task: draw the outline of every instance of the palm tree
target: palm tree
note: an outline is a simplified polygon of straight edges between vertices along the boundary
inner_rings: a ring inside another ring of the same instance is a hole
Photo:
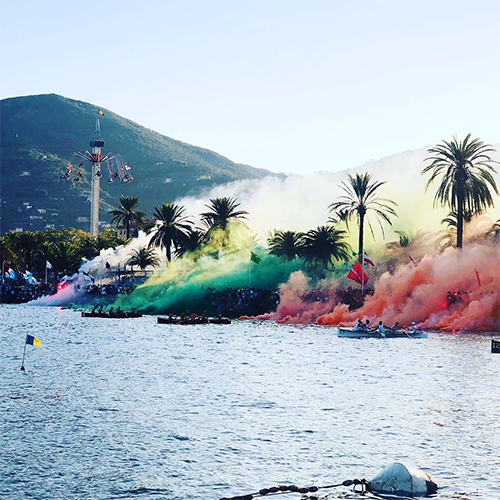
[[[343,241],[346,236],[346,232],[342,230],[338,230],[331,226],[320,226],[315,229],[313,229],[304,234],[302,240],[302,252],[305,258],[311,262],[320,262],[325,270],[332,263],[334,259],[348,261],[352,250],[347,242]]]
[[[202,221],[207,227],[209,231],[215,228],[219,228],[225,231],[229,222],[231,221],[239,223],[243,223],[241,219],[246,219],[247,212],[243,210],[236,210],[240,205],[235,198],[222,197],[224,198],[210,199],[210,205],[205,205],[210,211],[201,214]]]
[[[140,225],[145,218],[145,214],[137,210],[139,201],[138,197],[120,195],[120,204],[118,209],[109,211],[113,218],[111,223],[116,223],[117,225],[125,225],[126,231],[126,238],[130,238],[130,228],[131,224]]]
[[[292,260],[301,254],[301,246],[303,235],[304,234],[300,232],[275,230],[273,234],[272,232],[267,239],[269,253],[276,256],[281,257],[287,260]]]
[[[14,252],[13,246],[13,242],[12,233],[8,233],[5,235],[0,237],[0,273],[3,277],[4,262],[7,265],[13,265],[14,261],[16,260],[16,256]]]
[[[80,258],[77,247],[73,242],[67,241],[60,241],[49,244],[48,250],[45,254],[47,259],[52,265],[56,274],[62,273],[67,274],[72,274],[77,272],[80,262]]]
[[[500,236],[500,219],[497,220],[497,221],[493,223],[490,229],[486,232],[486,236],[488,237],[488,236],[492,237],[496,239]]]
[[[345,221],[347,229],[350,221],[355,216],[359,225],[358,250],[358,261],[362,263],[364,252],[364,225],[366,221],[374,238],[374,233],[373,228],[368,218],[369,212],[373,212],[378,220],[383,236],[384,232],[382,222],[386,222],[392,226],[390,216],[397,217],[393,207],[398,205],[393,201],[385,198],[381,198],[377,196],[377,191],[386,181],[375,181],[371,183],[371,175],[367,173],[363,174],[349,175],[348,183],[342,182],[340,186],[346,194],[340,197],[339,201],[332,203],[329,207],[330,211],[335,213],[341,221]]]
[[[442,176],[440,184],[434,198],[434,208],[439,204],[449,207],[451,212],[456,212],[457,220],[457,247],[461,248],[463,244],[463,226],[465,214],[479,215],[489,208],[495,206],[490,188],[498,195],[498,189],[492,173],[497,173],[492,164],[496,162],[487,154],[496,151],[489,145],[484,143],[477,138],[471,140],[471,134],[468,134],[463,141],[459,141],[455,136],[451,142],[445,141],[428,150],[429,155],[426,159],[430,164],[423,169],[422,174],[432,172],[426,186],[426,190],[433,181]]]
[[[149,243],[149,247],[154,246],[159,246],[166,249],[167,265],[171,262],[172,254],[171,255],[172,245],[176,248],[181,247],[183,242],[187,237],[191,228],[192,222],[188,217],[184,215],[185,209],[184,207],[171,203],[165,203],[159,208],[155,206],[153,215],[160,224],[153,232],[153,236]]]
[[[41,233],[38,231],[33,232],[27,231],[17,234],[14,241],[14,245],[17,250],[23,257],[25,270],[31,270],[31,258],[32,254],[36,249],[42,240]]]
[[[138,250],[133,250],[130,258],[127,260],[126,265],[132,266],[139,266],[142,271],[144,271],[146,267],[158,267],[160,264],[160,259],[153,248],[143,247]]]
[[[206,240],[206,236],[204,232],[198,229],[190,229],[185,239],[182,240],[180,246],[176,249],[175,254],[176,257],[181,257],[187,253],[194,252],[199,249]]]
[[[457,211],[451,211],[445,218],[441,220],[441,224],[446,224],[448,228],[453,229],[456,231],[458,226],[458,215]],[[463,223],[465,224],[471,222],[474,214],[466,210],[463,214]]]

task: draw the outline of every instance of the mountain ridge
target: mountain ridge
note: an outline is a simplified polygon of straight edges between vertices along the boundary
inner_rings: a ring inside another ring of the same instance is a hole
[[[90,187],[88,163],[84,165],[84,172],[80,182],[61,180],[60,175],[65,171],[67,163],[78,164],[73,152],[86,150],[93,133],[98,109],[105,111],[100,124],[105,145],[103,153],[119,154],[124,163],[131,165],[135,181],[128,184],[106,184],[106,166],[102,165],[103,175],[101,182],[101,221],[110,222],[108,210],[116,205],[120,194],[139,196],[142,211],[151,210],[153,206],[188,195],[195,195],[203,189],[237,180],[265,177],[272,172],[235,162],[213,151],[170,138],[103,107],[54,94],[34,95],[8,98],[0,100],[2,189],[2,232],[18,228],[25,230],[42,229],[47,226],[60,227],[70,226],[88,229],[89,204],[87,200]]]

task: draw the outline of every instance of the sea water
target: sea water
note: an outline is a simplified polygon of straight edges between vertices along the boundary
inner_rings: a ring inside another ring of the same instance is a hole
[[[500,498],[500,355],[491,353],[491,335],[430,333],[429,339],[338,339],[334,327],[280,325],[270,322],[235,322],[229,326],[207,325],[158,325],[152,316],[135,319],[82,318],[77,311],[24,305],[1,305],[0,310],[0,499],[81,499],[160,498],[176,500],[213,499],[247,493],[279,484],[322,485],[360,477],[370,478],[396,460],[429,471],[441,486],[437,498]],[[26,333],[41,339],[41,347],[27,346],[24,373],[20,369]],[[329,493],[329,498],[357,496],[342,488]]]

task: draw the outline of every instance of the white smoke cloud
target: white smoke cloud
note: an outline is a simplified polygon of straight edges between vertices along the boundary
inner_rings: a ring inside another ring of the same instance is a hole
[[[265,238],[266,232],[275,229],[305,231],[325,223],[329,217],[328,206],[344,193],[338,186],[341,181],[346,181],[348,174],[370,172],[374,179],[388,182],[380,190],[380,196],[394,200],[398,205],[396,210],[399,217],[393,221],[393,229],[435,231],[442,229],[440,222],[449,212],[444,208],[433,210],[433,198],[439,181],[432,184],[426,194],[425,185],[430,175],[421,175],[427,153],[427,147],[371,161],[349,170],[330,172],[320,172],[303,175],[292,175],[285,178],[270,176],[263,179],[239,181],[215,187],[197,197],[185,197],[175,202],[186,207],[187,214],[199,219],[199,214],[205,211],[210,199],[224,196],[237,198],[241,204],[240,208],[249,211],[248,226],[261,238]],[[495,196],[497,208],[490,213],[495,220],[500,217],[499,198]],[[386,232],[389,239],[395,239],[392,232],[389,228]],[[495,159],[500,159],[500,155],[496,152]]]

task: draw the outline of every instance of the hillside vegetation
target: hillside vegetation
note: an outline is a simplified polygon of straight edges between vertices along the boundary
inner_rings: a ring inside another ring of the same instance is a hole
[[[171,201],[181,196],[198,193],[204,188],[236,180],[265,177],[268,171],[236,163],[212,151],[180,142],[155,132],[105,109],[87,103],[51,94],[4,99],[0,101],[1,131],[1,233],[18,228],[25,230],[43,229],[48,225],[56,228],[75,227],[88,230],[89,204],[89,162],[84,163],[84,173],[81,181],[75,182],[75,175],[68,181],[60,178],[69,162],[76,167],[81,161],[72,153],[89,149],[98,109],[103,109],[105,115],[101,119],[102,136],[105,143],[104,152],[119,153],[122,161],[132,167],[133,183],[107,183],[107,168],[104,164],[101,184],[101,221],[110,222],[108,210],[116,205],[121,194],[139,196],[143,211],[151,210],[152,206]]]

